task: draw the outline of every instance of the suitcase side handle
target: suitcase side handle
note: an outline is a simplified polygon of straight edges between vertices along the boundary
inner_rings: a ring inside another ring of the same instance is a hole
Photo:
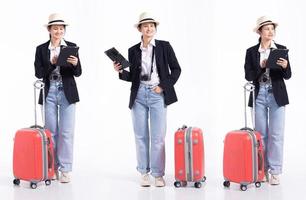
[[[253,132],[254,130],[248,127],[244,127],[239,130],[245,131],[248,131]]]
[[[38,125],[33,125],[29,127],[31,128],[40,129],[44,129],[42,126]]]
[[[54,162],[53,164],[54,160],[53,153],[50,147],[48,147],[48,169],[52,169],[54,165]]]
[[[264,163],[262,151],[260,149],[258,152],[258,171],[264,171],[264,168],[263,163]]]
[[[187,128],[187,127],[188,126],[184,125],[180,128],[177,129],[179,130],[183,130]]]

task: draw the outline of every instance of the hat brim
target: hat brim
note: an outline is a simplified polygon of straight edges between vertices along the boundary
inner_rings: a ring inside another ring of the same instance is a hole
[[[155,23],[157,27],[159,24],[159,22],[154,20],[145,20],[143,21],[142,21],[134,25],[135,29],[136,27],[137,29],[140,24],[148,23],[152,22],[150,23]]]
[[[52,25],[62,25],[67,26],[70,24],[63,22],[56,22],[52,23],[46,24],[43,26],[48,27]]]
[[[259,34],[259,29],[263,26],[273,24],[275,28],[278,26],[278,23],[274,22],[267,22],[262,24],[261,24],[257,26],[253,29],[253,31]]]

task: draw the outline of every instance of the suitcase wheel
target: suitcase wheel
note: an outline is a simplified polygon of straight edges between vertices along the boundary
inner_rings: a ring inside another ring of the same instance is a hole
[[[230,181],[224,181],[223,184],[223,186],[228,188],[229,186],[230,188]]]
[[[175,187],[177,188],[181,187],[181,182],[179,181],[175,181],[174,184]]]
[[[194,184],[195,188],[201,188],[202,185],[201,182],[195,182]]]
[[[13,182],[14,185],[20,185],[20,179],[14,179]]]
[[[37,188],[37,184],[33,182],[32,183],[31,181],[30,186],[32,189],[36,189]]]
[[[206,177],[204,176],[202,180],[201,181],[201,182],[205,182],[206,181]]]
[[[258,189],[261,185],[261,183],[259,182],[255,182],[255,185]]]
[[[183,181],[181,182],[182,186],[182,187],[186,187],[187,185],[187,181]]]
[[[51,184],[51,182],[48,178],[46,181],[45,179],[45,183],[47,186]]]
[[[247,186],[245,185],[240,185],[240,189],[243,191],[246,191],[247,190]]]

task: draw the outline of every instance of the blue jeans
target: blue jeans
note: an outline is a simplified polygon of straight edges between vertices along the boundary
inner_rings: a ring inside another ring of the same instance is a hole
[[[62,82],[52,81],[51,80],[48,95],[46,99],[45,116],[46,124],[46,128],[50,130],[52,134],[52,138],[54,146],[55,160],[55,169],[64,172],[68,172],[72,171],[73,153],[73,142],[75,122],[75,104],[69,104],[64,94]]]
[[[167,110],[165,105],[164,100],[163,94],[158,94],[153,91],[151,87],[143,84],[141,84],[138,90],[137,96],[132,109],[132,117],[135,137],[137,158],[137,170],[142,174],[147,173],[151,171],[151,175],[155,177],[163,176],[165,169],[165,146],[166,124],[166,116]]]
[[[272,174],[276,175],[282,173],[283,155],[284,126],[285,122],[285,106],[278,106],[275,100],[272,90],[272,86],[267,84],[268,85],[260,85],[259,93],[256,99],[255,114],[255,129],[261,133],[265,150],[265,169]]]

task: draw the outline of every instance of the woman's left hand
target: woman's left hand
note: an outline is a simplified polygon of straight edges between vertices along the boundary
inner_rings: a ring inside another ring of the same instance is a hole
[[[159,94],[163,92],[163,89],[161,87],[157,86],[153,88],[153,90],[154,92]]]
[[[288,64],[288,61],[287,60],[283,58],[279,58],[277,61],[277,65],[279,65],[284,69],[286,69]]]
[[[76,66],[78,62],[78,58],[74,56],[70,55],[67,59],[67,62],[73,64],[71,65]]]

